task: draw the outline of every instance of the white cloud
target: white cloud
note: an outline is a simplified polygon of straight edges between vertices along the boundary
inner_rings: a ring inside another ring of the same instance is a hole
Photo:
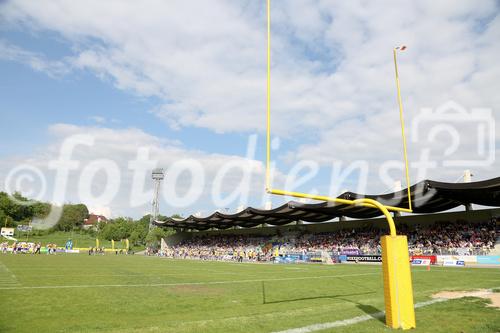
[[[99,116],[92,116],[90,117],[89,118],[89,119],[98,124],[103,124],[107,122],[107,119],[105,117]]]
[[[253,159],[253,156],[243,157],[234,155],[212,154],[186,148],[176,141],[157,137],[135,128],[122,129],[64,124],[54,124],[49,129],[52,139],[48,146],[38,147],[38,152],[29,157],[20,156],[3,159],[0,163],[0,182],[3,190],[19,190],[33,197],[53,202],[56,189],[56,175],[58,171],[48,167],[61,158],[62,147],[71,141],[78,142],[71,151],[69,158],[76,167],[69,171],[67,187],[63,188],[64,194],[61,202],[85,202],[93,212],[111,212],[114,216],[129,215],[136,217],[139,213],[149,209],[152,198],[152,183],[150,179],[150,171],[155,167],[163,167],[167,173],[162,187],[171,187],[170,193],[175,193],[177,197],[181,197],[191,189],[200,194],[187,206],[176,206],[172,204],[176,198],[163,196],[161,204],[163,214],[181,213],[188,214],[195,210],[204,209],[207,213],[216,209],[229,207],[232,211],[239,205],[262,206],[264,201],[264,168],[262,163]],[[204,183],[197,187],[192,184],[192,178],[184,168],[175,180],[173,175],[180,170],[174,167],[183,161],[193,161],[202,167]],[[218,195],[223,199],[231,195],[232,191],[241,184],[245,171],[249,178],[247,183],[243,183],[242,192],[238,192],[232,200],[226,201],[227,206],[220,207],[213,194],[214,180],[218,181]],[[90,194],[93,198],[105,197],[104,193],[112,187],[117,191],[109,191],[112,196],[111,200],[84,200]],[[144,173],[136,173],[145,186],[134,187],[134,171],[139,166]],[[42,193],[36,192],[42,187],[40,177],[30,170],[33,168],[40,170],[46,191]],[[18,165],[28,165],[29,169],[23,168],[20,172],[8,176]],[[221,175],[220,171],[226,165],[232,165],[225,175]],[[105,175],[105,168],[110,165],[113,173]],[[142,151],[144,158],[137,158]],[[276,177],[282,179],[282,174]]]
[[[500,42],[500,20],[496,1],[394,1],[382,2],[313,0],[288,2],[273,2],[273,78],[272,85],[273,133],[303,142],[290,152],[288,160],[309,159],[328,164],[336,160],[347,161],[367,159],[376,164],[391,159],[402,160],[391,48],[405,42],[410,48],[400,56],[400,72],[408,126],[424,106],[435,108],[452,99],[467,108],[484,107],[495,110],[500,104],[498,89]],[[119,88],[144,96],[158,96],[164,103],[150,110],[173,128],[188,126],[202,127],[219,132],[262,131],[265,126],[265,22],[264,3],[225,1],[151,1],[147,3],[87,1],[83,3],[71,1],[12,1],[2,5],[2,17],[8,24],[33,29],[56,31],[73,44],[74,56],[55,60],[74,68],[92,71],[104,79],[110,79]],[[33,55],[9,45],[11,57],[31,63]],[[459,170],[438,169],[432,177],[452,181]],[[409,148],[412,161],[418,159],[423,145],[413,143]],[[474,172],[482,177],[494,176],[497,164]],[[473,153],[468,145],[459,150],[461,157]],[[498,112],[493,112],[494,120],[499,121]],[[434,158],[444,159],[437,153]]]
[[[71,66],[64,60],[51,61],[46,59],[43,55],[25,50],[14,45],[5,40],[0,39],[0,60],[13,61],[29,65],[33,70],[44,73],[53,78],[60,77],[70,72]]]

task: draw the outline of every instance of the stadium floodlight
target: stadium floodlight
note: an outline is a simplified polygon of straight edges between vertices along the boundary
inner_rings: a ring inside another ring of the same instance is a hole
[[[413,297],[407,240],[406,236],[397,236],[394,220],[389,212],[412,212],[409,172],[404,125],[403,109],[397,63],[397,51],[404,51],[407,46],[395,47],[393,50],[396,84],[402,136],[408,199],[408,208],[384,205],[376,200],[365,198],[350,200],[333,197],[277,189],[273,189],[271,183],[271,83],[271,0],[267,0],[267,120],[266,143],[266,167],[265,180],[266,192],[272,194],[352,205],[356,205],[379,209],[387,219],[390,231],[390,235],[381,237],[384,281],[384,296],[386,308],[386,324],[390,327],[408,329],[416,327],[415,320]]]
[[[152,174],[152,179],[155,180],[163,180],[164,178],[164,172],[162,168],[155,168],[157,169],[153,169]]]
[[[153,195],[152,208],[150,218],[150,222],[149,229],[151,229],[153,225],[153,222],[157,219],[159,212],[159,194],[161,182],[164,178],[164,170],[161,168],[155,168],[152,172],[152,177],[154,184],[154,190]]]

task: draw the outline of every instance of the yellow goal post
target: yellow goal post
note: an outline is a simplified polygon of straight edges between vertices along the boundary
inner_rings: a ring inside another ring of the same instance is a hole
[[[267,121],[266,144],[266,166],[265,183],[267,192],[272,194],[317,200],[352,205],[357,205],[379,209],[387,219],[390,231],[389,235],[381,237],[382,253],[382,265],[384,285],[384,298],[386,314],[386,326],[393,328],[411,329],[416,327],[410,264],[406,236],[397,236],[394,220],[389,211],[412,212],[410,183],[402,100],[401,96],[397,60],[397,51],[405,49],[397,47],[393,49],[397,95],[398,99],[405,170],[408,200],[408,208],[404,208],[384,205],[374,199],[362,198],[354,200],[349,200],[333,197],[275,189],[271,185],[270,163],[271,159],[271,59],[271,0],[267,0]]]
[[[364,199],[350,200],[327,196],[276,189],[273,188],[271,182],[271,91],[271,0],[267,0],[267,119],[266,142],[266,164],[265,181],[266,191],[271,194],[303,198],[340,203],[341,204],[358,205],[380,209],[387,217],[386,211],[412,212],[410,183],[409,168],[405,130],[403,106],[402,102],[397,63],[397,52],[400,48],[396,46],[393,50],[393,54],[395,70],[395,76],[397,92],[403,147],[403,151],[408,200],[408,208],[374,204],[374,200]],[[391,227],[391,234],[394,227],[389,219]]]

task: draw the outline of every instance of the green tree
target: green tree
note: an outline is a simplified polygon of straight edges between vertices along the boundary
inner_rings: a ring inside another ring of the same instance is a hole
[[[149,244],[149,243],[158,245],[161,239],[175,232],[173,230],[162,228],[154,228],[150,233],[149,231],[150,215],[148,214],[137,220],[132,220],[131,218],[123,217],[118,217],[100,225],[99,230],[99,237],[103,239],[116,241],[128,238],[130,243],[135,246],[139,246]]]
[[[133,245],[135,246],[142,245],[140,232],[137,230],[133,230],[129,238],[129,242]]]
[[[137,220],[132,223],[132,227],[131,234],[129,240],[132,243],[137,246],[142,245],[146,245],[146,237],[149,231],[150,214],[148,214]]]
[[[33,216],[39,218],[43,218],[47,217],[51,210],[51,204],[43,202],[37,202],[33,204],[32,207]]]
[[[4,192],[0,192],[0,208],[6,215],[11,217],[15,221],[29,221],[33,216],[33,210],[32,205],[29,200],[17,192],[10,196]]]
[[[85,218],[87,218],[89,214],[88,209],[85,204],[65,204],[63,208],[62,214],[59,221],[56,226],[56,229],[65,231],[69,231],[73,229],[78,228],[82,226]]]
[[[146,243],[146,237],[148,233],[149,229],[149,222],[147,221],[139,221],[135,223],[133,232],[135,232],[138,238],[137,240],[137,244],[140,245],[145,245]]]
[[[4,227],[6,223],[7,216],[4,211],[0,208],[0,227]]]
[[[14,220],[10,216],[6,215],[3,211],[0,210],[0,227],[16,227],[17,225]]]
[[[146,214],[148,215],[145,215],[140,219],[136,222],[141,223],[148,225],[149,225],[151,215],[150,214]]]
[[[105,225],[102,228],[99,233],[99,238],[103,238],[107,240],[113,240],[117,238],[116,226],[112,223],[110,222]]]
[[[135,222],[130,218],[123,217],[119,217],[109,221],[104,225],[102,227],[99,233],[100,237],[104,238],[108,240],[115,240],[115,241],[123,239],[129,238],[134,228]]]
[[[175,233],[174,229],[169,228],[157,227],[153,227],[149,232],[146,237],[146,244],[151,247],[158,248],[160,244],[161,239],[169,236]]]

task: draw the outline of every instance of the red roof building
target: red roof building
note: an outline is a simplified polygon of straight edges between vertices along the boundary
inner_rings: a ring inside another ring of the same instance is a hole
[[[86,230],[92,227],[96,228],[97,224],[102,222],[107,223],[107,221],[108,221],[106,217],[102,215],[98,215],[91,213],[86,220],[85,218],[84,221],[83,226]]]

